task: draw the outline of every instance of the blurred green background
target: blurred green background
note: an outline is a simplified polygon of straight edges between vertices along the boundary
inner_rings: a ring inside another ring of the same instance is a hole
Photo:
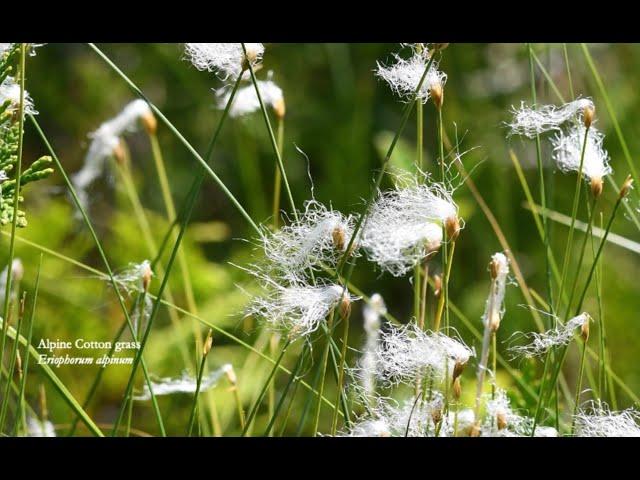
[[[398,44],[266,44],[263,69],[256,75],[262,79],[272,69],[274,81],[283,88],[287,107],[284,160],[297,205],[310,198],[309,166],[316,199],[346,213],[361,212],[385,152],[400,122],[403,105],[373,73],[377,61],[390,62]],[[509,107],[531,99],[529,61],[524,44],[452,44],[444,52],[441,67],[448,75],[443,114],[448,137],[460,139],[464,163],[503,230],[531,288],[545,295],[544,251],[508,152],[512,147],[521,162],[535,198],[539,199],[534,142],[506,138]],[[48,44],[27,60],[27,86],[39,112],[38,119],[69,174],[80,169],[89,142],[86,136],[135,97],[126,85],[88,46],[81,44]],[[206,180],[184,242],[200,316],[253,344],[260,336],[254,324],[241,318],[248,297],[238,286],[252,291],[252,283],[246,274],[228,263],[245,264],[250,260],[252,231],[211,179]],[[144,91],[198,151],[203,152],[221,115],[212,90],[222,84],[213,74],[197,71],[183,56],[183,46],[176,44],[108,44],[98,46]],[[123,318],[111,289],[98,277],[45,253],[34,338],[110,340]],[[256,221],[269,221],[275,156],[260,112],[247,117],[227,120],[213,157],[213,168]],[[640,287],[634,283],[640,262],[639,255],[609,244],[604,252],[603,289],[604,311],[613,369],[633,392],[640,392],[640,370],[635,363],[640,336],[637,314],[640,304]],[[489,284],[487,269],[490,256],[502,247],[466,185],[455,193],[465,224],[455,255],[449,298],[479,329]],[[18,235],[103,271],[104,269],[85,227],[76,221],[59,172],[46,182],[31,186],[25,195],[29,226]],[[110,180],[102,179],[92,187],[91,217],[115,269],[150,257],[117,174]],[[640,101],[636,91],[640,70],[639,45],[589,45],[633,156],[640,147]],[[137,189],[160,242],[167,226],[148,139],[142,132],[127,137]],[[567,45],[575,95],[592,96],[597,107],[598,126],[604,133],[616,181],[620,184],[628,172],[617,137],[579,45]],[[151,335],[146,357],[152,373],[161,376],[178,376],[184,367],[178,344],[194,346],[190,320],[183,319],[184,329],[174,331],[164,308]],[[223,336],[215,333],[210,368],[231,362],[238,372],[240,393],[247,407],[269,372],[269,365]],[[372,264],[360,258],[352,280],[366,293],[381,292],[392,315],[406,322],[411,316],[412,288],[408,277],[398,279],[378,272]],[[158,132],[176,205],[182,206],[195,172],[196,161],[161,122]],[[120,402],[129,368],[109,367],[88,413],[99,422],[110,423]],[[503,351],[513,332],[535,329],[515,281],[507,289],[506,312],[498,337]],[[543,143],[550,207],[569,216],[576,176],[556,173],[549,163],[550,148],[546,139]],[[570,98],[562,45],[535,45],[536,53],[565,98]],[[34,366],[26,397],[35,406],[39,381],[46,384],[50,417],[56,425],[67,425],[73,414]],[[170,434],[183,434],[191,402],[189,394],[159,398]],[[55,371],[78,399],[82,401],[96,372],[95,367],[61,367]],[[224,381],[211,392],[226,434],[238,434],[233,398]],[[415,119],[413,115],[391,161],[397,166],[412,163],[415,150]],[[435,110],[430,102],[425,108],[425,159],[432,172],[436,149]],[[25,264],[24,288],[33,290],[39,250],[18,242],[17,254]],[[134,426],[146,432],[158,434],[149,401],[136,404]],[[31,125],[27,124],[25,143],[26,161],[47,152]],[[612,231],[637,242],[640,233],[629,219],[620,213]],[[561,259],[568,228],[550,221],[553,251]],[[511,362],[535,388],[541,363],[516,360]],[[350,341],[356,350],[363,342],[360,305],[353,308]],[[537,69],[539,103],[558,103],[557,97]],[[286,433],[294,434],[307,392],[300,388]],[[186,306],[179,271],[175,267],[170,284],[179,305]],[[566,368],[567,380],[573,389],[579,356],[572,348]],[[617,195],[607,184],[601,205],[606,220]],[[451,322],[470,345],[480,345],[454,316]],[[515,387],[509,389],[518,406],[533,406]],[[590,294],[584,308],[596,315],[595,297]],[[514,381],[500,370],[499,383],[511,388]],[[631,399],[618,389],[620,407],[631,405]],[[300,349],[297,345],[284,361],[290,367]],[[464,374],[470,392],[475,365]],[[321,431],[331,423],[328,410],[321,418]],[[318,362],[324,343],[316,342],[313,351]],[[638,196],[633,192],[629,206],[638,210]],[[332,382],[328,380],[329,399],[335,397]],[[279,374],[277,384],[280,389],[287,377]],[[591,346],[597,346],[595,325]],[[311,381],[313,368],[304,379]],[[583,236],[576,234],[576,247]]]

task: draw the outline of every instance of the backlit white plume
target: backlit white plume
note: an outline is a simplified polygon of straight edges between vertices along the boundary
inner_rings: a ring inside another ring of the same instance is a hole
[[[587,98],[582,98],[565,104],[560,107],[553,105],[544,105],[537,108],[527,107],[523,101],[519,109],[512,106],[513,121],[507,125],[510,129],[509,135],[521,135],[531,138],[535,138],[536,136],[550,131],[559,130],[564,123],[571,119],[580,119],[585,109],[588,108],[594,109],[594,105],[591,99]]]
[[[409,59],[405,59],[394,53],[395,63],[388,66],[377,62],[376,75],[387,83],[393,92],[403,100],[408,101],[412,100],[415,92],[429,62],[428,54],[426,52],[420,53],[415,52]],[[431,65],[427,74],[418,93],[417,98],[425,103],[429,100],[432,90],[436,85],[442,87],[446,84],[447,76],[445,73],[438,70],[438,62],[434,60]]]
[[[291,223],[274,232],[265,227],[260,240],[268,263],[261,268],[278,278],[293,280],[308,274],[308,270],[317,268],[321,263],[333,267],[343,257],[354,230],[355,219],[351,215],[346,216],[339,212],[326,207],[315,200],[305,202],[305,212],[300,212],[298,220]]]
[[[579,171],[586,129],[583,125],[571,128],[567,133],[562,132],[558,133],[552,140],[553,150],[553,158],[561,171],[565,173],[573,171]],[[582,172],[588,181],[593,179],[600,180],[606,175],[610,174],[612,170],[609,164],[609,154],[603,147],[604,135],[598,131],[595,127],[591,126],[588,133],[582,168]]]
[[[541,355],[547,352],[551,348],[568,344],[572,339],[576,333],[576,329],[581,328],[590,321],[590,316],[585,312],[571,319],[566,324],[562,324],[558,319],[556,327],[545,332],[539,333],[535,332],[525,335],[534,339],[528,345],[515,346],[508,349],[517,355],[522,355],[526,357],[532,357]]]
[[[15,81],[14,77],[11,76],[7,76],[0,85],[0,106],[9,101],[9,105],[6,111],[18,113],[21,101],[21,89],[20,84]],[[35,115],[39,112],[35,110],[33,102],[28,92],[25,89],[24,94],[24,113],[27,114]]]
[[[602,402],[597,402],[593,401],[588,409],[581,409],[575,417],[575,430],[576,436],[583,437],[640,437],[640,412],[632,408],[622,411],[611,411],[607,405]]]
[[[191,62],[198,70],[216,73],[221,80],[226,80],[230,77],[235,79],[243,70],[243,65],[245,58],[241,43],[185,43],[185,54]],[[260,43],[245,43],[247,58],[253,66],[260,63],[262,59],[264,51],[264,46]]]
[[[394,190],[381,193],[372,207],[363,229],[361,243],[365,250],[369,259],[394,276],[402,276],[412,269],[416,264],[438,249],[443,239],[442,225],[453,224],[458,225],[457,206],[453,201],[450,191],[439,183],[422,184],[415,181],[405,186],[400,186]]]
[[[450,379],[456,365],[465,365],[473,354],[472,350],[459,340],[454,339],[438,332],[423,331],[414,323],[399,327],[390,326],[390,330],[382,333],[382,341],[376,352],[376,362],[379,378],[388,384],[397,384],[403,382],[412,382],[418,374],[425,372],[435,378],[443,378],[448,370]]]
[[[260,109],[260,103],[253,84],[251,84],[238,90],[229,111],[230,117],[240,117],[254,112]],[[284,98],[282,89],[270,79],[266,81],[258,80],[257,83],[263,102],[266,107],[272,107],[275,111],[284,107]],[[219,109],[224,109],[228,103],[231,93],[229,87],[219,91],[217,103]]]
[[[254,298],[247,307],[246,315],[254,315],[264,320],[269,327],[274,330],[287,332],[291,339],[297,339],[309,335],[317,329],[333,308],[340,304],[346,308],[357,298],[346,293],[343,297],[343,287],[339,285],[326,285],[312,286],[304,284],[289,286],[283,286],[271,281],[267,288],[267,294],[263,296]]]
[[[153,392],[154,396],[169,395],[179,393],[195,393],[197,388],[197,379],[193,377],[186,371],[179,377],[171,378],[169,377],[160,379],[156,382],[151,382]],[[200,394],[214,387],[225,374],[225,367],[222,367],[203,376],[200,387]],[[146,401],[151,399],[151,394],[147,384],[145,382],[142,394],[133,397],[134,400],[141,401]]]

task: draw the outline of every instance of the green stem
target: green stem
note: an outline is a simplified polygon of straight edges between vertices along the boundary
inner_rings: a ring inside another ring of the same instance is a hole
[[[133,83],[94,43],[89,43],[88,46],[97,53],[100,58],[125,81],[131,90],[137,95],[145,100],[154,113],[187,149],[192,155],[204,170],[215,182],[249,224],[257,233],[261,233],[261,230],[235,197],[208,164],[217,135],[215,135],[208,147],[208,154],[205,155],[206,161],[156,106],[152,103],[148,99],[135,83]],[[217,128],[220,129],[227,112],[229,104],[233,98],[233,91],[229,101]],[[236,90],[242,77],[240,75],[233,90]]]
[[[304,362],[308,348],[308,342],[303,347],[303,351],[299,357],[294,368],[289,376],[287,383],[273,412],[267,427],[264,432],[263,437],[272,436],[272,429],[279,413],[283,405],[289,390],[295,381],[297,388],[297,377]],[[286,420],[282,426],[286,428]],[[295,389],[293,395],[295,395]]]
[[[273,218],[273,227],[274,231],[277,230],[279,221],[282,176],[278,163],[275,167],[274,180],[273,206],[272,210]],[[278,150],[282,156],[284,139],[284,117],[278,117],[277,135],[278,139],[277,144]]]
[[[106,254],[89,218],[84,207],[78,197],[74,187],[69,178],[59,159],[37,121],[33,115],[29,115],[30,119],[48,150],[65,182],[73,199],[76,206],[79,210],[96,246],[107,272],[111,284],[118,299],[119,304],[132,335],[134,331],[127,307],[118,287],[118,284],[114,277],[110,264],[106,256]],[[142,366],[146,384],[150,388],[153,407],[157,422],[161,432],[165,436],[164,426],[160,412],[154,395],[151,389],[151,381],[148,375],[146,364],[143,359]],[[162,292],[159,295],[161,298]]]
[[[345,316],[343,317],[344,325],[342,344],[341,358],[337,386],[337,397],[335,403],[335,407],[333,416],[331,434],[334,435],[336,434],[338,418],[338,406],[341,396],[344,396],[344,380],[345,368],[347,361],[346,357],[347,353],[350,321],[350,312],[346,312]]]
[[[248,60],[247,64],[259,103],[268,131],[272,146],[274,150],[285,187],[292,211],[296,220],[298,219],[298,216],[294,200],[283,163],[281,154],[270,122],[268,113],[264,104],[260,90],[258,86],[253,67]],[[242,43],[243,52],[246,54],[246,49],[244,43]]]
[[[571,427],[571,435],[575,434],[574,433],[575,425],[575,419],[579,406],[582,387],[582,383],[584,371],[585,364],[586,350],[586,341],[584,341],[582,352],[577,383],[575,395],[574,406]]]
[[[200,365],[198,370],[197,383],[189,419],[187,431],[187,436],[191,438],[193,429],[195,423],[196,415],[198,404],[198,399],[201,387],[202,378],[204,370],[207,354],[203,353],[201,357]]]
[[[10,353],[9,362],[9,366],[7,372],[7,382],[2,403],[2,407],[0,409],[0,433],[3,432],[8,407],[10,392],[14,374],[16,359],[16,355],[18,347],[18,341],[14,341],[12,349]],[[20,311],[16,327],[16,332],[19,334],[21,330],[24,314],[24,295],[19,306]]]
[[[447,308],[445,308],[448,303],[447,298],[448,283],[451,270],[451,267],[453,256],[455,249],[456,242],[452,242],[451,246],[446,263],[446,270],[444,270],[444,275],[442,279],[442,284],[438,306],[436,314],[434,321],[434,331],[439,331],[442,317],[443,313]],[[443,246],[446,246],[446,242],[443,242]]]
[[[546,264],[546,275],[548,300],[549,306],[553,305],[551,282],[550,258],[549,231],[546,217],[543,216],[544,243]],[[540,203],[543,209],[546,209],[546,198],[544,174],[542,159],[541,147],[539,135],[536,135],[536,155],[539,179],[540,183]],[[536,94],[535,75],[533,60],[533,51],[530,42],[528,48],[530,68],[531,86],[532,101],[533,105],[537,104]]]
[[[580,166],[577,173],[576,187],[575,187],[573,203],[571,220],[564,256],[561,279],[559,287],[559,292],[557,302],[559,302],[562,297],[565,282],[573,244],[573,237],[579,202],[582,182],[582,175],[584,159],[590,126],[585,128],[585,135],[581,151]],[[555,310],[558,310],[559,305],[557,305]]]
[[[259,394],[257,399],[250,412],[248,416],[244,427],[242,431],[242,437],[246,436],[247,432],[253,421],[256,415],[260,405],[265,395],[269,385],[274,377],[277,370],[287,350],[291,343],[291,339],[287,339],[268,377]]]
[[[26,430],[26,416],[24,406],[26,383],[28,373],[30,356],[27,348],[25,351],[23,369],[18,397],[17,412],[13,432],[15,436],[20,422],[22,423],[23,430]],[[42,264],[42,253],[39,257],[38,267],[34,289],[34,294],[33,303],[29,320],[29,327],[26,342],[27,345],[31,345],[35,315],[40,283],[40,276]]]
[[[569,318],[572,303],[575,295],[578,282],[579,278],[579,275],[582,265],[586,251],[586,247],[588,240],[591,236],[595,214],[595,209],[597,200],[597,197],[594,197],[593,202],[589,216],[589,220],[586,232],[581,246],[579,258],[575,278],[569,298],[565,315],[565,320]]]
[[[320,399],[324,392],[325,381],[330,347],[330,340],[335,312],[335,310],[332,310],[327,323],[328,329],[327,337],[325,347],[323,352],[320,384],[319,391],[320,395],[317,402],[312,437],[315,437],[317,434],[321,409],[321,403]],[[336,405],[336,410],[337,408],[337,402]]]
[[[7,271],[5,285],[3,313],[2,318],[8,321],[12,286],[12,267],[15,251],[15,237],[17,225],[18,211],[22,171],[23,144],[24,126],[24,116],[25,84],[26,44],[21,42],[20,49],[20,94],[19,117],[18,152],[15,170],[15,185],[13,199],[13,211],[11,227],[11,232],[7,265]],[[2,338],[0,341],[0,364],[3,363],[6,339],[6,333],[9,321],[3,322]]]

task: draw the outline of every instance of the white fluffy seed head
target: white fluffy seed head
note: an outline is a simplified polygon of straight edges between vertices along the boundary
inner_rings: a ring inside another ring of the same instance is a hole
[[[355,219],[352,215],[346,216],[338,211],[326,207],[315,200],[305,202],[305,211],[300,213],[297,220],[275,232],[265,227],[260,240],[267,262],[260,268],[267,272],[269,276],[288,281],[294,281],[308,274],[310,269],[315,269],[322,264],[335,267],[337,263],[344,255],[350,239],[354,231]]]
[[[545,332],[541,333],[534,332],[525,336],[533,338],[529,344],[511,347],[509,350],[517,356],[533,357],[545,354],[549,349],[560,346],[569,344],[576,332],[578,328],[582,329],[590,320],[589,314],[583,312],[579,315],[570,319],[566,324],[562,324],[558,319],[556,327]]]
[[[586,131],[586,128],[582,125],[571,128],[567,133],[563,132],[558,133],[552,140],[553,150],[553,158],[559,168],[563,173],[579,171]],[[603,147],[604,135],[592,126],[588,132],[582,168],[582,172],[588,181],[595,180],[601,181],[604,177],[612,172],[609,162],[609,154]]]
[[[15,81],[14,77],[10,76],[7,76],[0,85],[0,106],[8,102],[9,105],[7,111],[12,113],[16,113],[19,111],[21,100],[21,89],[20,84]],[[28,92],[25,89],[24,94],[24,113],[27,114],[35,115],[39,112],[35,110],[33,102]]]
[[[590,403],[587,408],[581,409],[575,417],[575,428],[576,436],[583,437],[640,437],[640,412],[632,408],[622,411],[611,411],[605,403],[595,401]]]
[[[395,276],[403,276],[417,264],[438,248],[443,240],[443,224],[451,223],[449,219],[454,219],[459,226],[457,205],[453,202],[451,192],[439,183],[421,184],[414,180],[410,183],[400,183],[397,189],[381,193],[372,207],[363,229],[361,244],[364,248],[370,261],[377,263],[381,268]]]
[[[434,437],[436,432],[436,424],[435,420],[443,422],[440,432],[440,436],[448,436],[449,431],[447,417],[443,418],[442,414],[444,407],[444,396],[439,391],[434,391],[431,400],[412,397],[399,403],[387,398],[377,398],[375,404],[369,408],[369,414],[365,417],[356,421],[349,431],[342,433],[338,436],[375,436],[398,437]]]
[[[185,53],[187,57],[198,70],[216,73],[221,80],[225,81],[231,77],[235,79],[244,69],[245,63],[245,55],[243,51],[241,43],[185,43]],[[264,53],[264,46],[260,43],[245,43],[247,58],[252,66],[260,63]]]
[[[344,302],[351,302],[358,299],[346,293],[343,297],[343,287],[339,285],[326,285],[312,286],[304,284],[285,286],[272,282],[267,288],[267,293],[263,296],[254,298],[247,308],[246,315],[254,315],[264,320],[268,327],[276,331],[285,331],[292,340],[307,336],[316,330],[333,308]]]
[[[162,378],[157,381],[152,381],[151,385],[154,396],[159,396],[183,393],[195,393],[197,388],[197,379],[193,377],[185,370],[180,377],[172,377]],[[221,377],[226,374],[224,370],[220,368],[209,373],[201,378],[200,394],[216,386]],[[147,384],[145,383],[141,394],[133,397],[134,400],[141,401],[146,401],[151,399],[151,393]]]
[[[255,86],[252,84],[238,90],[229,111],[230,117],[238,117],[247,115],[260,109],[260,103],[256,93]],[[281,111],[284,107],[284,98],[282,89],[270,79],[266,81],[257,80],[257,84],[265,107],[271,107],[277,114],[285,112]],[[224,110],[231,96],[231,91],[228,87],[217,92],[217,107]]]
[[[395,63],[387,66],[378,62],[375,74],[386,82],[394,93],[400,97],[403,101],[411,101],[415,92],[427,66],[429,59],[426,49],[423,53],[415,53],[408,59],[404,59],[395,53]],[[447,79],[447,74],[438,70],[438,62],[433,61],[417,95],[417,99],[420,99],[424,104],[428,101],[434,90],[442,90]]]
[[[384,418],[369,419],[367,418],[354,423],[349,431],[340,433],[336,436],[349,437],[388,437],[392,436],[389,426]]]
[[[382,340],[376,352],[376,362],[378,378],[387,384],[392,385],[407,382],[412,382],[415,376],[426,371],[434,378],[443,379],[448,372],[450,379],[457,364],[465,365],[473,354],[472,350],[459,340],[454,339],[443,334],[422,330],[414,323],[399,327],[390,327],[389,331],[382,333]]]
[[[129,295],[135,292],[145,291],[145,285],[153,274],[149,260],[145,260],[139,263],[131,263],[124,269],[120,272],[114,275],[114,278],[119,287],[124,290],[125,293]]]
[[[527,107],[523,101],[520,108],[512,107],[513,121],[507,125],[510,129],[509,135],[522,135],[530,138],[534,138],[538,135],[551,131],[557,131],[566,122],[572,119],[581,118],[584,113],[585,109],[595,109],[594,105],[591,99],[587,98],[582,98],[565,104],[560,107],[553,105],[544,105],[537,108]]]
[[[27,429],[26,436],[31,437],[56,437],[56,433],[54,425],[50,421],[46,420],[42,421],[34,417],[30,416],[27,419]]]
[[[512,410],[509,399],[505,390],[501,389],[497,389],[493,398],[489,394],[485,398],[485,408],[486,414],[481,429],[481,436],[486,437],[516,437],[529,436],[533,425],[533,419],[525,416],[521,416]]]

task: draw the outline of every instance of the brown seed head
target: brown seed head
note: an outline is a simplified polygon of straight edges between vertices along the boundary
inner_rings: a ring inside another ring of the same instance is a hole
[[[141,117],[141,122],[146,132],[150,135],[155,135],[157,128],[157,120],[153,113],[150,111]]]
[[[442,276],[440,275],[434,275],[433,279],[434,287],[434,296],[439,297],[442,287]]]
[[[491,332],[494,333],[499,329],[500,323],[501,322],[500,313],[496,310],[494,309],[493,308],[489,314],[489,327]]]
[[[145,264],[145,269],[142,275],[142,281],[143,289],[146,293],[148,291],[153,273],[149,265]]]
[[[454,366],[452,377],[454,380],[458,378],[463,372],[465,368],[467,363],[466,361],[464,362],[456,361],[456,362]]]
[[[583,110],[583,119],[584,125],[587,129],[591,126],[595,116],[595,107],[594,107],[587,105]]]
[[[588,341],[590,332],[590,325],[589,327],[590,321],[590,317],[589,319],[588,315],[586,320],[581,327],[581,331],[580,334],[583,341],[586,342]]]
[[[452,389],[453,395],[455,400],[459,400],[461,396],[461,386],[460,377],[456,377],[453,382]]]
[[[273,109],[275,114],[278,119],[282,119],[285,117],[286,111],[286,107],[285,103],[284,98],[279,98],[281,99],[276,100],[273,105]]]
[[[603,181],[601,177],[600,177],[595,176],[590,179],[590,187],[592,194],[594,198],[598,198],[602,193],[603,189]]]
[[[340,304],[339,312],[342,318],[344,319],[348,318],[351,312],[351,301],[349,295],[347,291],[346,290],[342,297]]]
[[[437,425],[442,419],[442,410],[439,408],[437,408],[432,411],[432,419],[434,423],[434,425]]]
[[[628,192],[632,188],[633,180],[630,174],[628,176],[622,186],[619,193],[619,198],[621,199],[627,196]]]
[[[460,231],[460,224],[458,216],[448,217],[445,221],[445,230],[448,238],[452,241],[456,241],[459,235]]]
[[[476,422],[470,427],[469,432],[469,436],[472,437],[479,437],[480,435],[481,430],[480,426],[480,422]]]
[[[332,240],[335,248],[339,251],[344,251],[346,245],[345,230],[340,226],[336,226],[332,231]]]
[[[204,343],[203,348],[203,355],[206,356],[210,352],[213,343],[212,330],[210,329]]]
[[[507,427],[507,418],[505,413],[503,412],[498,412],[496,416],[498,430],[502,430]]]
[[[441,110],[443,104],[444,98],[444,92],[442,84],[439,82],[432,85],[430,89],[430,93],[433,100],[434,104],[438,110]]]

